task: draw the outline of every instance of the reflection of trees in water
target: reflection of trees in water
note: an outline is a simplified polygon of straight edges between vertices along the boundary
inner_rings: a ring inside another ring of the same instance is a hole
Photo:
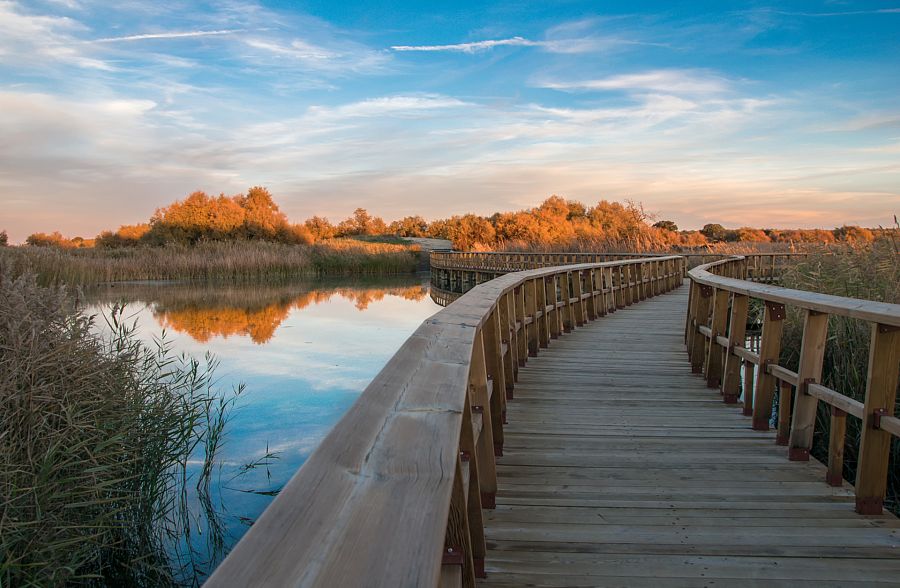
[[[329,285],[320,283],[285,286],[256,286],[252,287],[177,285],[158,287],[124,287],[101,293],[100,298],[110,301],[120,299],[145,301],[151,304],[153,315],[163,327],[187,334],[199,342],[206,342],[214,337],[249,336],[254,343],[261,344],[268,342],[292,310],[301,310],[311,305],[327,302],[336,296],[350,301],[361,311],[391,295],[413,301],[422,300],[428,293],[428,286],[418,281],[411,283],[408,278],[395,281],[379,281],[377,286],[364,283]]]

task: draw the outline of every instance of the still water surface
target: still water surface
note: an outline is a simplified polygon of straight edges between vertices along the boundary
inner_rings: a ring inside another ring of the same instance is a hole
[[[220,360],[217,388],[226,393],[240,383],[246,384],[228,423],[225,443],[219,456],[222,471],[214,491],[222,513],[226,546],[232,545],[246,531],[248,522],[255,519],[272,499],[271,492],[281,488],[301,465],[396,350],[424,319],[440,309],[429,297],[427,278],[413,276],[396,278],[328,280],[282,285],[203,285],[193,284],[119,285],[91,294],[89,311],[106,314],[114,302],[126,301],[126,315],[137,320],[139,337],[149,343],[164,334],[176,350],[201,360],[208,350]],[[235,477],[244,465],[260,461],[270,451],[278,458]]]

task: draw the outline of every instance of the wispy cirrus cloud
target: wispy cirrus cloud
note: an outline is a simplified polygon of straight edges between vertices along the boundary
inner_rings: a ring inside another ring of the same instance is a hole
[[[729,90],[732,84],[723,77],[701,70],[669,69],[661,69],[636,73],[622,74],[601,78],[571,81],[537,81],[534,86],[567,91],[604,91],[659,92],[669,94],[720,94]]]
[[[435,45],[421,45],[413,46],[403,45],[391,46],[391,50],[399,52],[450,52],[475,53],[492,49],[496,47],[505,46],[515,46],[524,47],[541,46],[543,42],[534,41],[518,36],[511,38],[470,42],[453,44]]]
[[[124,36],[102,38],[94,40],[95,43],[111,43],[150,40],[171,39],[178,39],[204,37],[230,35],[241,32],[241,29],[227,29],[225,30],[215,30],[205,31],[201,30],[195,31],[179,31],[139,34]]]
[[[389,47],[394,52],[450,52],[472,54],[488,51],[498,47],[535,47],[551,53],[570,54],[597,52],[611,49],[618,46],[633,45],[664,46],[666,44],[638,41],[613,37],[590,36],[540,40],[533,40],[518,36],[502,39],[493,39],[452,44],[430,45],[396,45]]]

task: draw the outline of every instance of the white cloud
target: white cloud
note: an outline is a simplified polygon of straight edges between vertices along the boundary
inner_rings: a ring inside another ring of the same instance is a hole
[[[87,69],[112,71],[113,67],[108,63],[86,51],[81,42],[74,37],[74,33],[86,31],[86,26],[68,17],[36,15],[21,12],[17,3],[6,0],[0,0],[0,59],[9,64],[15,63],[19,67],[25,69],[58,65],[73,65]]]
[[[453,52],[474,53],[491,49],[500,46],[540,46],[542,43],[516,36],[511,38],[495,40],[486,40],[473,42],[441,45],[430,45],[410,46],[400,45],[391,47],[392,50],[400,52],[441,52],[446,51]]]
[[[507,46],[520,47],[536,47],[552,53],[567,54],[575,54],[607,51],[613,48],[625,45],[654,45],[663,46],[662,44],[641,42],[611,37],[589,36],[541,40],[532,40],[517,36],[511,38],[439,45],[418,45],[414,46],[404,45],[391,46],[391,50],[398,52],[455,52],[471,54],[487,51],[499,47]]]
[[[623,74],[602,78],[572,81],[545,81],[535,84],[539,87],[562,90],[652,92],[675,94],[718,94],[730,90],[730,83],[726,79],[703,71],[678,69],[668,69],[664,70],[653,70],[639,73]]]
[[[242,32],[238,29],[224,30],[200,31],[192,31],[170,32],[139,34],[125,36],[101,38],[94,41],[96,43],[104,43],[123,42],[147,40],[172,39],[193,38],[201,37],[231,35],[235,33]]]

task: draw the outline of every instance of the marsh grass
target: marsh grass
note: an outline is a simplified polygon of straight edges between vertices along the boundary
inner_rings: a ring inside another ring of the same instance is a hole
[[[163,586],[198,583],[223,546],[222,525],[210,490],[225,424],[237,393],[223,396],[214,390],[215,359],[208,356],[202,362],[175,356],[164,339],[149,347],[138,340],[123,308],[115,308],[108,318],[108,336],[98,337],[94,318],[79,312],[74,297],[61,287],[40,287],[32,275],[13,276],[0,272],[0,572],[0,586],[60,586],[66,584],[105,586]],[[198,550],[196,533],[202,533],[206,545]],[[200,502],[200,510],[188,506],[194,501]]]
[[[900,303],[900,249],[892,238],[884,238],[870,244],[832,248],[816,251],[804,260],[788,266],[782,278],[783,286],[861,299]],[[830,316],[822,378],[823,384],[845,395],[864,402],[867,376],[871,325],[865,321],[839,316]],[[789,309],[785,326],[781,364],[795,370],[799,360],[803,326],[803,315],[796,309]],[[844,464],[844,478],[852,483],[855,481],[861,431],[859,419],[848,417]],[[900,440],[894,438],[891,451],[886,507],[900,515]],[[830,411],[828,406],[819,402],[812,455],[821,461],[827,462],[830,425]],[[900,394],[895,412],[900,411]]]
[[[342,275],[384,275],[414,272],[418,261],[418,247],[389,243],[365,242],[353,239],[334,239],[313,245],[294,245],[257,241],[207,242],[191,246],[177,245],[158,247],[144,246],[140,247],[69,249],[24,246],[0,248],[0,271],[6,270],[14,276],[29,271],[36,272],[40,285],[63,284],[85,285],[120,281],[187,280],[250,282],[291,280],[300,277]]]

